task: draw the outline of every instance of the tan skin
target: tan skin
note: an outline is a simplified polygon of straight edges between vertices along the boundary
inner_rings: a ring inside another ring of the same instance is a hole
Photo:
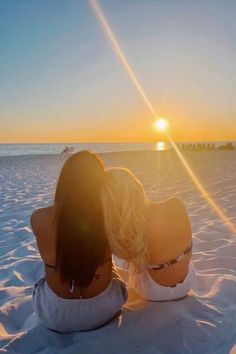
[[[110,283],[112,275],[112,261],[108,261],[104,264],[97,267],[96,274],[100,276],[93,279],[87,288],[82,288],[82,295],[80,287],[75,287],[75,289],[72,293],[70,292],[71,284],[60,281],[60,274],[58,270],[53,268],[45,267],[46,277],[46,281],[51,290],[60,297],[68,299],[78,299],[81,295],[85,298],[93,297],[97,295],[107,288]],[[56,213],[56,205],[36,210],[31,216],[31,225],[36,239],[40,254],[44,262],[55,267],[56,259],[56,221],[55,217]],[[106,258],[109,258],[109,253]]]
[[[171,198],[162,202],[150,203],[147,217],[145,234],[147,238],[147,245],[149,256],[148,264],[152,264],[152,265],[165,263],[170,260],[175,258],[181,254],[187,247],[191,245],[192,239],[192,235],[190,222],[184,206],[180,199],[176,198]],[[188,273],[188,268],[191,257],[191,251],[179,262],[164,269],[158,270],[147,270],[154,281],[163,286],[170,287],[182,282]],[[123,272],[119,272],[121,276]]]
[[[157,203],[151,203],[149,209],[147,218],[146,229],[149,257],[149,264],[159,264],[164,263],[180,255],[187,247],[191,245],[192,239],[191,225],[186,211],[184,206],[180,199],[176,198],[171,198],[163,202]],[[188,268],[191,257],[191,251],[179,262],[164,269],[158,270],[148,270],[151,277],[159,284],[163,286],[174,286],[178,283],[182,282],[188,273]]]

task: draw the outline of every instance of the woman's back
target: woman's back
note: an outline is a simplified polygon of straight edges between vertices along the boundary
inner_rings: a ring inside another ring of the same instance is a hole
[[[163,202],[157,203],[150,203],[148,210],[145,233],[147,238],[147,249],[149,256],[148,264],[154,265],[165,264],[171,260],[175,259],[191,246],[192,238],[190,222],[183,204],[179,198],[171,198]],[[148,269],[150,276],[159,284],[165,286],[171,286],[175,285],[183,280],[188,272],[188,268],[191,256],[191,252],[188,252],[181,261],[175,263],[166,268],[155,270]]]
[[[95,276],[87,288],[76,287],[72,293],[71,290],[71,286],[70,282],[63,282],[61,279],[59,270],[56,266],[56,224],[55,220],[56,214],[56,205],[54,205],[49,207],[36,210],[31,217],[31,223],[33,231],[35,235],[40,253],[45,265],[45,278],[49,287],[60,297],[69,299],[84,298],[89,298],[97,295],[105,289],[110,284],[112,273],[112,264],[110,252],[108,250],[106,259],[97,267]]]
[[[129,286],[137,291],[140,295],[149,300],[155,301],[170,300],[185,296],[190,289],[193,272],[193,268],[190,264],[192,241],[191,229],[189,220],[183,204],[178,198],[171,198],[165,201],[157,203],[150,202],[147,198],[141,183],[129,170],[122,168],[114,168],[107,171],[106,183],[103,190],[102,199],[107,234],[109,239],[112,251],[117,258],[116,263],[121,270],[128,270],[130,274],[128,282]],[[118,260],[123,259],[126,263]],[[127,260],[129,264],[127,269]]]
[[[109,244],[104,227],[104,220],[101,202],[101,191],[104,180],[104,166],[99,157],[92,153],[84,151],[73,155],[67,160],[62,168],[57,185],[54,204],[50,207],[37,210],[32,214],[31,223],[45,267],[45,276],[37,281],[34,287],[33,299],[34,309],[42,323],[48,328],[63,332],[92,329],[102,325],[117,314],[126,300],[127,295],[125,285],[113,271]]]

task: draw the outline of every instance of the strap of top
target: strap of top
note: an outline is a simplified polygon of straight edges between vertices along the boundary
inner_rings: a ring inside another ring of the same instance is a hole
[[[112,261],[112,258],[110,254],[100,265],[103,265],[110,261]],[[44,261],[45,266],[52,269],[57,269],[57,267],[49,264],[45,262]]]
[[[44,261],[45,266],[52,269],[56,269],[56,266],[53,266],[45,262]]]
[[[146,268],[150,270],[157,270],[164,269],[179,262],[183,259],[184,259],[187,254],[191,252],[192,248],[192,242],[191,245],[186,248],[179,256],[167,262],[162,264],[152,265],[147,265]]]
[[[73,293],[75,289],[75,283],[74,278],[71,282],[70,292]],[[112,258],[110,254],[109,257],[107,257],[101,265],[103,265],[110,261],[112,261]],[[56,269],[56,266],[51,265],[45,262],[44,261],[45,266],[51,269]],[[78,298],[82,299],[83,297],[82,293],[83,289],[82,287],[79,287],[80,291],[80,297]],[[97,273],[95,273],[94,278],[95,279],[99,279],[100,277],[101,276]]]

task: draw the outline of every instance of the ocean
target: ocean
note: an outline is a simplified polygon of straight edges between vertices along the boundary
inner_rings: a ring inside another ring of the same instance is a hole
[[[127,151],[139,151],[162,150],[166,150],[170,148],[170,145],[167,143],[157,142],[159,143],[74,143],[46,144],[0,144],[0,156],[12,156],[27,155],[50,154],[59,154],[63,151],[66,146],[73,147],[74,151],[75,152],[83,150],[89,150],[96,153],[112,152]],[[216,147],[226,142],[219,141],[214,143]],[[192,142],[185,142],[186,145]],[[232,142],[235,147],[236,142]]]
[[[63,151],[66,146],[74,148],[74,152],[85,150],[89,150],[93,152],[100,153],[108,152],[129,151],[152,150],[156,149],[156,144],[146,143],[78,143],[62,143],[58,144],[0,144],[0,156],[10,156],[27,155],[50,154],[59,154]]]

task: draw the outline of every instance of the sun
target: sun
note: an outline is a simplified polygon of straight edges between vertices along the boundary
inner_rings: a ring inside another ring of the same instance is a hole
[[[166,132],[168,128],[168,121],[164,118],[159,118],[154,122],[154,126],[155,130],[159,131],[160,132]]]

